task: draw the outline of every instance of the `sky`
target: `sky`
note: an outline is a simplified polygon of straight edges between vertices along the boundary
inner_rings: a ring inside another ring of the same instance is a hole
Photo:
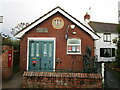
[[[83,23],[84,23],[84,15],[87,13],[85,12],[89,12],[91,16],[91,21],[103,22],[112,23],[118,23],[118,3],[120,0],[0,0],[0,16],[3,16],[3,23],[2,25],[0,24],[1,29],[0,32],[2,32],[6,34],[10,34],[12,28],[13,28],[18,24],[22,22],[29,23],[33,22],[34,21],[49,11],[58,6],[60,6],[62,8],[74,17],[76,18]]]

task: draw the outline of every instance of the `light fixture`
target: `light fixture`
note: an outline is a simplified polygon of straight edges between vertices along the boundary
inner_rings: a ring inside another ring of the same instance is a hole
[[[74,29],[75,27],[75,25],[70,25],[71,29]]]
[[[76,32],[72,32],[73,35],[76,35]]]

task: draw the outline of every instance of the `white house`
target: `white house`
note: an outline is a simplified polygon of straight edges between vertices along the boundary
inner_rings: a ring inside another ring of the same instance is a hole
[[[0,32],[2,32],[2,26],[3,20],[3,16],[0,16]]]
[[[118,24],[106,23],[100,22],[96,22],[88,20],[85,19],[91,19],[89,18],[84,17],[85,22],[86,26],[90,27],[93,31],[97,33],[100,37],[99,39],[95,41],[95,55],[97,56],[98,60],[98,62],[107,62],[115,60],[115,49],[117,48],[115,43],[114,43],[118,36],[117,29]],[[88,22],[86,24],[86,21],[90,21]]]
[[[120,0],[118,3],[118,21],[120,25]]]

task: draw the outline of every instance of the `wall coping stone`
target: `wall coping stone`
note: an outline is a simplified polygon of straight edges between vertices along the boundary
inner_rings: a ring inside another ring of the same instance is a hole
[[[48,72],[34,71],[26,71],[23,73],[23,77],[50,77],[63,78],[75,78],[88,79],[88,78],[91,79],[102,79],[102,78],[101,74],[93,73],[68,73],[54,72]]]

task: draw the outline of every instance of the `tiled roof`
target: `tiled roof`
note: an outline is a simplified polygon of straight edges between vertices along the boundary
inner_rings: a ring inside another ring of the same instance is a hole
[[[94,74],[88,73],[90,74],[84,73],[67,73],[53,72],[40,72],[32,71],[28,72],[26,70],[23,74],[24,77],[30,76],[29,77],[35,76],[42,77],[40,76],[45,77],[43,76],[48,77],[61,77],[62,78],[67,77],[74,78],[72,77],[79,78],[85,78],[98,79],[102,79],[101,74],[96,74],[92,73]]]
[[[91,28],[93,28],[94,31],[99,33],[103,33],[107,32],[112,33],[117,33],[117,30],[118,24],[106,23],[98,22],[90,21],[89,26],[90,24]]]

